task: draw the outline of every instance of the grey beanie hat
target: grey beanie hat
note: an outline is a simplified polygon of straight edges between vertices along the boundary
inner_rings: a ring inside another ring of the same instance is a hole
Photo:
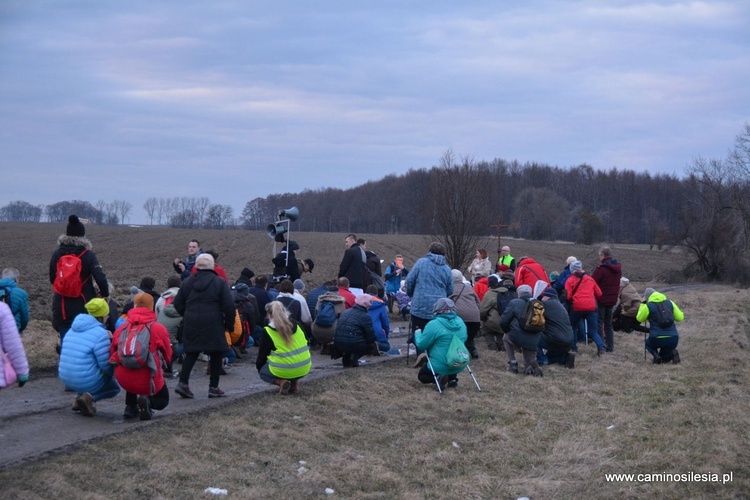
[[[300,279],[296,279],[293,283],[293,285],[294,289],[300,292],[304,291],[305,289],[305,283]]]
[[[583,270],[583,266],[581,261],[580,260],[576,260],[570,264],[570,272],[573,273]]]
[[[441,298],[436,301],[433,307],[433,314],[436,314],[448,312],[455,312],[455,303],[449,298]]]
[[[644,292],[644,299],[646,302],[655,291],[653,288],[646,288]]]
[[[520,298],[523,295],[531,296],[532,292],[532,288],[528,285],[522,285],[517,288],[517,293]]]

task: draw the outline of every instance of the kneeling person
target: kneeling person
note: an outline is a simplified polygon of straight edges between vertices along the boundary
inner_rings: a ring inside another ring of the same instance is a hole
[[[554,288],[548,288],[539,296],[544,305],[545,328],[540,337],[537,352],[537,364],[561,364],[572,369],[575,364],[575,353],[570,351],[573,345],[573,331],[570,321],[569,314],[559,299],[557,292]]]
[[[113,376],[113,367],[108,363],[110,355],[111,334],[104,326],[109,313],[109,307],[105,299],[95,298],[85,304],[87,314],[80,314],[76,316],[62,343],[59,368],[59,375],[62,382],[77,394],[72,409],[86,416],[94,416],[96,412],[94,402],[104,399],[115,397],[120,392],[120,388]]]
[[[278,301],[274,301],[267,304],[266,308],[268,323],[261,336],[256,364],[261,379],[269,383],[278,385],[280,394],[286,393],[293,394],[299,392],[299,380],[310,372],[312,364],[308,343],[303,330],[289,318],[289,313],[282,303]]]
[[[508,370],[513,373],[518,373],[518,364],[515,358],[514,350],[518,349],[522,351],[525,366],[524,373],[528,375],[543,376],[536,359],[536,353],[541,334],[537,332],[531,332],[523,328],[521,323],[527,302],[531,299],[532,291],[530,285],[522,285],[517,288],[518,298],[512,300],[505,309],[500,318],[500,325],[504,332],[503,341],[508,359]]]
[[[163,368],[172,360],[172,349],[169,333],[165,326],[157,322],[157,316],[153,309],[153,297],[147,293],[139,293],[134,298],[134,307],[128,311],[126,320],[115,333],[110,348],[110,363],[115,365],[115,377],[126,393],[126,406],[123,417],[127,419],[139,416],[141,420],[151,420],[154,410],[163,410],[169,404],[169,392],[164,380]],[[125,366],[122,362],[122,349],[127,338],[144,330],[148,332],[149,339],[148,352],[144,366],[134,367]]]
[[[458,383],[457,374],[462,371],[464,367],[457,369],[450,366],[447,360],[449,347],[454,336],[458,337],[461,343],[465,343],[468,337],[465,323],[455,312],[455,304],[450,298],[439,298],[433,307],[433,319],[428,322],[423,331],[417,332],[415,336],[415,344],[418,350],[425,351],[417,360],[417,366],[422,365],[417,378],[424,384],[435,383],[435,378],[426,362],[429,355],[429,362],[438,378],[441,388],[448,387],[456,387]]]

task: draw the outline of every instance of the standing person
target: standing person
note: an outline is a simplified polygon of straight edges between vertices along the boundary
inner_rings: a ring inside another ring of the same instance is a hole
[[[465,323],[467,334],[465,345],[470,354],[473,359],[478,359],[479,355],[475,343],[475,339],[479,331],[481,325],[480,320],[480,302],[472,287],[468,283],[464,282],[464,277],[458,269],[453,269],[452,273],[454,292],[450,295],[450,299],[454,302],[455,312],[461,320]]]
[[[215,273],[213,256],[205,253],[198,256],[195,263],[198,273],[185,279],[173,303],[176,310],[184,319],[182,339],[185,358],[180,376],[180,381],[174,391],[184,398],[193,398],[194,395],[189,386],[189,376],[200,353],[204,351],[208,353],[210,374],[208,398],[225,397],[224,391],[219,388],[224,353],[228,347],[224,331],[233,332],[235,325],[235,310],[232,295],[226,282]]]
[[[573,370],[575,364],[575,353],[570,351],[573,345],[573,331],[568,312],[560,301],[556,289],[549,287],[539,296],[545,307],[544,313],[545,321],[545,327],[540,338],[537,351],[537,362],[544,365],[549,364],[561,364]]]
[[[459,318],[455,311],[455,305],[450,298],[442,298],[437,300],[433,308],[434,319],[428,322],[423,331],[418,332],[415,337],[415,345],[423,352],[418,358],[416,366],[421,368],[418,374],[418,380],[424,384],[435,383],[435,379],[427,363],[427,356],[438,379],[441,390],[446,387],[458,387],[458,381],[457,374],[465,368],[463,366],[459,369],[449,366],[447,359],[450,343],[455,335],[462,342],[467,342],[466,324]]]
[[[388,306],[389,312],[392,312],[395,294],[400,290],[402,280],[407,276],[409,271],[404,264],[403,255],[397,254],[392,263],[387,266],[384,277],[385,281],[385,293],[388,298]]]
[[[346,310],[338,320],[331,350],[331,355],[334,360],[342,356],[342,363],[344,368],[359,367],[359,360],[363,355],[377,351],[376,338],[373,323],[367,312],[372,303],[372,297],[367,293],[356,297],[355,306]]]
[[[645,347],[652,356],[654,365],[672,362],[677,365],[681,361],[677,348],[679,337],[675,322],[680,322],[684,320],[684,314],[674,302],[669,300],[663,293],[656,291],[652,288],[647,288],[644,293],[644,301],[640,306],[636,318],[638,322],[649,321],[649,335],[645,343]]]
[[[412,337],[417,329],[423,329],[432,318],[433,308],[438,299],[449,297],[453,292],[453,281],[450,267],[446,264],[445,247],[441,242],[434,242],[430,245],[428,254],[416,262],[406,279],[405,287],[407,295],[412,298],[411,315],[411,333]]]
[[[27,292],[18,286],[18,281],[20,277],[20,271],[15,268],[7,268],[2,270],[2,279],[0,279],[0,301],[6,301],[7,294],[7,302],[10,307],[16,323],[19,335],[21,334],[27,326],[29,319],[28,296]]]
[[[613,352],[614,346],[613,311],[619,297],[620,280],[622,276],[621,264],[613,258],[610,246],[602,246],[599,251],[600,264],[595,269],[591,276],[602,291],[602,295],[598,300],[598,331],[604,334],[606,352]]]
[[[140,420],[151,420],[154,410],[163,410],[169,404],[169,391],[165,383],[163,366],[171,362],[172,350],[169,333],[163,325],[156,322],[158,317],[154,311],[153,298],[150,294],[144,292],[135,296],[133,308],[128,311],[126,321],[114,334],[110,348],[110,364],[114,364],[114,375],[121,388],[126,390],[124,418],[128,419],[139,416]],[[125,341],[128,335],[137,333],[143,330],[149,331],[149,359],[147,365],[139,368],[131,368],[123,365],[120,349],[121,341]]]
[[[363,293],[365,282],[364,274],[366,271],[366,256],[364,251],[357,242],[357,237],[353,234],[349,234],[345,239],[344,246],[346,250],[339,267],[338,278],[347,277],[351,291],[355,296]]]
[[[385,298],[385,286],[383,281],[382,262],[374,251],[368,250],[364,239],[360,238],[357,241],[360,246],[365,253],[365,260],[366,274],[365,279],[366,287],[371,284],[377,287],[377,297],[381,299]]]
[[[107,300],[109,293],[109,288],[106,276],[93,251],[91,242],[85,236],[85,227],[76,215],[70,215],[66,229],[66,233],[58,238],[58,247],[52,255],[49,268],[49,277],[55,291],[53,299],[53,328],[59,333],[61,344],[67,332],[77,315],[86,312],[86,303],[95,298],[97,294],[93,282],[98,286],[101,297]],[[65,271],[77,269],[80,265],[80,273],[70,273]]]
[[[571,276],[566,280],[565,289],[570,304],[570,319],[575,331],[579,330],[574,336],[573,351],[578,351],[577,344],[581,336],[580,327],[581,321],[585,322],[584,326],[587,334],[591,336],[597,347],[599,357],[606,352],[604,344],[598,330],[597,300],[601,297],[602,293],[599,287],[591,276],[587,275],[584,271],[581,261],[577,260],[570,264]]]
[[[505,309],[500,318],[500,324],[505,333],[503,341],[508,359],[508,370],[513,373],[518,373],[518,363],[515,357],[515,349],[521,350],[524,361],[524,374],[539,377],[544,376],[536,359],[536,354],[541,333],[528,331],[523,328],[521,321],[527,303],[531,298],[532,290],[529,285],[522,285],[517,288],[518,298],[512,300]]]
[[[648,327],[642,326],[636,319],[642,300],[635,288],[625,276],[620,279],[620,292],[619,296],[620,312],[620,319],[622,328],[626,333],[630,333],[634,330],[646,333],[650,333]]]
[[[310,372],[312,362],[306,337],[302,329],[289,318],[288,312],[280,302],[275,301],[267,304],[269,322],[261,336],[258,356],[256,360],[256,367],[262,380],[269,383],[279,386],[279,393],[293,394],[299,392],[299,380]]]
[[[189,242],[188,249],[188,256],[183,260],[179,258],[175,258],[173,265],[175,271],[180,275],[182,280],[184,280],[189,277],[194,266],[197,257],[204,253],[200,246],[199,240],[194,239]]]
[[[471,277],[472,284],[475,284],[480,278],[488,278],[492,270],[492,266],[488,258],[487,249],[481,248],[476,251],[476,256],[468,267],[468,272]]]
[[[7,358],[10,362],[13,370],[16,374],[18,385],[20,388],[29,380],[29,367],[22,341],[14,320],[10,308],[4,303],[0,301],[0,346],[2,346],[2,351],[7,354]],[[5,366],[6,358],[0,355],[0,389],[5,388],[9,386],[9,380],[6,380],[6,373],[10,371]]]
[[[496,267],[496,272],[500,273],[505,271],[509,271],[514,272],[516,269],[516,262],[514,258],[510,253],[510,246],[503,246],[501,249],[501,254],[498,260]]]
[[[514,282],[517,288],[525,284],[531,287],[532,291],[533,291],[536,285],[537,281],[543,281],[549,283],[549,279],[543,266],[530,257],[520,257],[515,273]]]
[[[299,245],[295,240],[290,240],[282,246],[282,250],[271,260],[274,265],[273,274],[275,278],[286,279],[290,280],[291,283],[300,278],[301,273],[300,273],[298,261],[295,252],[300,249]]]
[[[110,357],[111,335],[104,325],[110,310],[105,299],[95,298],[85,304],[86,314],[77,315],[70,328],[62,345],[58,371],[60,379],[66,387],[77,392],[72,409],[92,418],[96,413],[95,402],[102,399],[113,398],[120,392],[120,388],[113,375],[115,369],[109,362]]]

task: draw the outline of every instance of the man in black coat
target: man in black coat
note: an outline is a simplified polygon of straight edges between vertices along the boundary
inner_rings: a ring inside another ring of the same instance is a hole
[[[364,277],[366,257],[364,251],[357,242],[356,236],[351,234],[346,237],[344,245],[346,249],[339,268],[338,277],[345,277],[349,280],[350,288],[360,289],[359,293],[364,292],[365,281]]]
[[[81,262],[80,278],[83,284],[80,297],[65,297],[55,292],[53,299],[53,315],[52,324],[54,329],[59,333],[61,341],[71,326],[73,321],[78,314],[86,313],[85,304],[92,299],[97,297],[97,293],[93,283],[95,281],[99,289],[99,295],[107,301],[109,294],[109,288],[106,276],[93,251],[91,242],[85,236],[85,227],[76,215],[69,215],[66,233],[58,237],[58,247],[52,255],[49,267],[49,275],[50,281],[54,286],[58,271],[57,266],[60,259],[66,255],[77,255]]]
[[[223,353],[229,348],[224,331],[233,332],[236,314],[233,297],[226,281],[217,275],[214,269],[215,262],[211,254],[205,253],[196,258],[197,273],[186,278],[173,302],[176,311],[184,318],[182,338],[185,356],[179,382],[174,391],[184,398],[194,398],[193,394],[188,385],[190,373],[200,353],[206,351],[210,358],[209,398],[225,396],[219,385],[219,380],[222,368]]]

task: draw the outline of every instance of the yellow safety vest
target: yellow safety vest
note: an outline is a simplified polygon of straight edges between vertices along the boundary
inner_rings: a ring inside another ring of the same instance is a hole
[[[307,340],[302,329],[298,326],[292,337],[291,345],[287,345],[281,335],[275,330],[270,327],[266,326],[265,330],[269,335],[275,346],[275,350],[272,350],[267,359],[269,370],[274,376],[283,379],[295,379],[307,375],[311,369],[312,363]]]
[[[509,267],[510,267],[510,264],[514,259],[512,255],[508,254],[509,255],[503,256],[498,260],[498,265],[503,265],[503,264]]]

